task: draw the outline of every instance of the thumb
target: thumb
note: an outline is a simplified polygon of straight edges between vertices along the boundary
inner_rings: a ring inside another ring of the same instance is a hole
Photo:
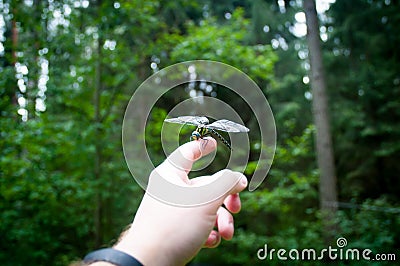
[[[210,190],[210,194],[219,195],[216,198],[223,200],[229,195],[238,193],[245,189],[247,185],[247,179],[242,173],[225,169],[224,169],[210,176],[203,176],[191,179],[191,187],[198,187],[207,185],[213,183],[212,192]]]

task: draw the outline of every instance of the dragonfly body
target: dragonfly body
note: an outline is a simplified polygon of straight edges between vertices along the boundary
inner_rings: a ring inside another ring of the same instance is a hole
[[[210,130],[203,126],[198,126],[196,130],[192,132],[192,134],[190,138],[190,140],[197,140],[201,138],[210,134],[211,132]]]
[[[230,150],[231,148],[230,143],[221,136],[216,130],[219,130],[227,132],[247,132],[250,130],[244,126],[234,122],[225,119],[216,121],[210,124],[206,117],[192,116],[181,116],[181,117],[166,119],[165,121],[167,122],[193,125],[197,126],[196,130],[192,132],[190,140],[197,140],[204,137],[212,134],[219,138]]]

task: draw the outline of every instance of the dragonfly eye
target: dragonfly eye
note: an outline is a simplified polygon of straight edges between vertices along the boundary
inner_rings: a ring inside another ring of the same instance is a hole
[[[193,131],[191,135],[190,140],[197,140],[201,138],[201,134],[199,132],[195,131]]]

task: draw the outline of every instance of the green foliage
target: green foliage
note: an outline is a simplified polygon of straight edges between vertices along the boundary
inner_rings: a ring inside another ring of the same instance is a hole
[[[309,85],[302,82],[307,73],[304,60],[307,49],[302,38],[295,38],[290,30],[294,23],[294,14],[300,10],[299,1],[155,1],[136,0],[123,2],[90,1],[87,7],[78,1],[0,1],[0,11],[4,24],[0,30],[0,137],[0,264],[5,265],[65,265],[97,247],[112,243],[124,226],[131,221],[142,194],[129,172],[124,161],[121,144],[121,123],[126,105],[134,89],[155,70],[184,60],[205,59],[221,61],[236,67],[255,79],[267,96],[274,112],[278,134],[278,143],[274,163],[264,184],[254,192],[242,192],[242,210],[235,218],[236,236],[230,241],[222,241],[220,248],[201,251],[193,261],[210,265],[281,265],[282,261],[259,261],[256,252],[266,244],[271,248],[326,248],[319,209],[318,175],[313,140],[315,129],[312,124]],[[347,237],[348,247],[368,248],[375,252],[396,253],[399,247],[400,239],[398,161],[400,148],[399,141],[399,39],[399,1],[336,0],[327,14],[332,18],[324,21],[329,37],[323,45],[329,88],[339,191],[338,236]],[[188,95],[183,86],[169,92],[160,99],[147,121],[146,142],[153,162],[158,165],[164,158],[160,138],[164,119],[169,110]],[[237,109],[247,125],[257,125],[247,105],[221,86],[212,86],[217,98],[228,102]],[[250,176],[256,169],[258,135],[250,132],[252,151],[245,173]],[[192,129],[184,126],[178,135],[173,133],[173,124],[166,133],[167,140],[185,142]],[[227,155],[222,149],[205,175],[223,167]],[[272,48],[269,44],[283,38],[286,45]],[[44,101],[46,109],[41,111],[36,109],[37,98]],[[18,64],[26,66],[29,73],[17,73]],[[24,109],[29,113],[24,122],[17,112]],[[356,261],[344,261],[342,265],[358,265]],[[308,263],[291,261],[292,266]],[[17,101],[23,97],[26,101],[25,106]],[[47,64],[47,75],[40,67]],[[324,263],[309,261],[310,266]],[[45,80],[46,91],[39,86]],[[18,39],[12,40],[16,29]],[[19,84],[23,81],[25,91]]]
[[[150,118],[146,125],[146,131],[145,129],[146,138],[145,136],[146,142],[146,147],[149,147],[148,153],[154,165],[159,165],[165,158],[161,143],[161,136],[163,123],[165,118],[166,118],[167,114],[165,110],[160,108],[154,108],[151,113]]]
[[[173,62],[179,62],[197,59],[214,60],[226,63],[238,68],[253,78],[271,82],[272,78],[272,68],[277,59],[269,45],[250,45],[246,44],[246,38],[249,27],[249,21],[243,17],[243,9],[237,9],[227,23],[221,25],[212,17],[201,21],[199,26],[189,22],[187,25],[187,35],[171,34],[166,37],[171,43],[173,48],[170,54],[170,60]]]
[[[335,19],[332,23],[327,25],[332,27],[331,39],[326,45],[327,50],[326,59],[331,91],[333,123],[335,134],[335,147],[337,152],[338,174],[342,177],[339,181],[345,198],[353,196],[363,199],[370,197],[375,198],[385,195],[394,202],[398,202],[398,192],[400,185],[397,175],[400,169],[396,159],[400,154],[400,147],[399,143],[400,131],[400,125],[394,122],[400,119],[400,81],[398,72],[400,59],[398,48],[400,44],[400,39],[397,34],[392,33],[399,31],[399,3],[395,1],[367,1],[359,0],[351,4],[347,1],[338,1],[332,6],[330,13]]]
[[[38,6],[15,2],[1,10],[6,22],[6,32],[13,31],[12,17],[18,21],[18,42],[15,46],[9,37],[5,43],[7,52],[4,57],[0,56],[2,70],[6,75],[2,75],[0,99],[2,106],[1,119],[0,202],[0,233],[2,237],[0,259],[2,265],[65,265],[100,245],[108,244],[117,237],[122,228],[130,222],[141,197],[141,192],[126,168],[121,147],[121,118],[127,101],[137,76],[132,69],[140,63],[126,55],[132,55],[128,45],[118,45],[129,39],[122,35],[118,20],[113,24],[100,22],[97,14],[107,14],[111,17],[118,16],[118,10],[111,6],[91,6],[87,9],[70,5],[44,1]],[[15,99],[24,97],[27,101],[28,119],[24,123],[16,112],[20,107]],[[24,74],[16,73],[12,60],[17,60],[28,67],[29,72]],[[36,111],[34,103],[37,98],[45,99],[46,111]],[[42,25],[60,22],[52,19],[53,15],[62,18],[67,23],[46,28]],[[106,39],[116,42],[117,49],[106,47]],[[44,91],[39,87],[40,76],[46,81]],[[17,85],[23,80],[27,91],[20,90]],[[15,49],[21,51],[15,59],[11,56]],[[148,25],[145,18],[146,13],[142,11],[143,25]],[[40,67],[47,64],[47,77]],[[93,100],[98,93],[98,101]],[[42,6],[49,5],[50,10]]]
[[[368,199],[356,208],[359,210],[343,211],[337,216],[339,217],[343,235],[352,240],[349,247],[368,248],[374,251],[374,253],[381,253],[396,252],[396,242],[400,233],[398,225],[400,224],[399,215],[400,209],[387,202],[388,201],[383,197],[375,200]]]

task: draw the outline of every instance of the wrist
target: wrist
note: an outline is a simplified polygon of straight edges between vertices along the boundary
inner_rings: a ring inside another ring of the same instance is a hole
[[[160,265],[155,263],[155,257],[158,255],[156,250],[153,250],[152,247],[147,244],[146,241],[141,241],[137,238],[135,236],[132,232],[127,232],[117,244],[113,248],[120,251],[124,252],[134,257],[139,260],[142,264],[147,265]]]
[[[167,240],[162,240],[156,241],[150,236],[151,232],[136,234],[131,230],[126,232],[119,242],[112,248],[121,251],[134,257],[144,265],[184,265],[184,262],[179,262],[168,252],[169,248],[161,245],[169,245]]]
[[[143,249],[143,247],[140,247],[136,245],[135,241],[131,237],[129,232],[126,232],[119,242],[112,247],[115,249],[124,252],[127,254],[136,258],[140,261],[145,265],[148,265],[148,260],[146,254]]]

